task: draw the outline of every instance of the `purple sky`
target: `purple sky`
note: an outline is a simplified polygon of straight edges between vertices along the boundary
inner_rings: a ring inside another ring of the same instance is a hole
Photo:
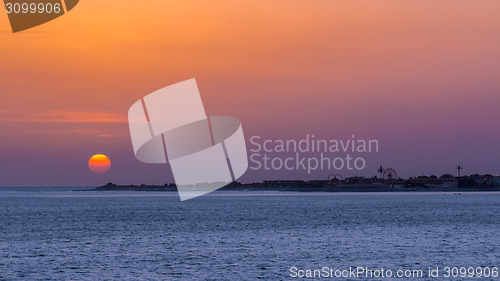
[[[220,6],[199,2],[195,9],[188,5],[154,1],[131,16],[129,8],[119,7],[110,15],[99,7],[100,1],[88,1],[64,17],[28,31],[12,34],[5,13],[0,14],[0,185],[100,185],[110,181],[125,184],[160,184],[173,181],[169,165],[141,164],[134,157],[127,125],[127,110],[138,99],[160,88],[191,78],[196,77],[207,115],[231,115],[241,120],[246,140],[255,135],[270,139],[300,139],[309,134],[326,139],[349,139],[353,133],[358,138],[379,140],[380,152],[365,155],[367,167],[362,171],[334,171],[345,176],[374,176],[379,165],[395,168],[400,176],[455,174],[454,166],[464,166],[463,174],[482,173],[500,174],[499,150],[500,134],[496,127],[500,116],[500,35],[499,2],[375,1],[361,4],[318,1],[293,1],[286,4],[253,2],[247,5],[237,3]],[[248,171],[240,180],[253,181],[268,179],[326,179],[332,171],[320,170],[308,175],[306,171]],[[103,175],[94,175],[87,167],[88,158],[99,153],[107,155],[112,161],[111,171]]]

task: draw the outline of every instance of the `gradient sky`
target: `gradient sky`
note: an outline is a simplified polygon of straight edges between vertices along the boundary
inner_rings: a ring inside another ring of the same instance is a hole
[[[165,86],[196,77],[207,115],[231,115],[241,120],[246,137],[258,135],[268,138],[301,138],[309,133],[324,138],[343,139],[352,136],[380,140],[380,153],[367,156],[367,169],[362,172],[340,171],[344,176],[357,175],[373,176],[378,165],[395,168],[401,176],[453,173],[456,165],[463,165],[465,174],[474,172],[500,174],[500,132],[497,127],[500,119],[500,1],[433,1],[428,0],[360,1],[289,0],[277,1],[131,1],[85,0],[66,15],[48,23],[23,32],[12,34],[5,11],[0,11],[0,185],[100,185],[109,181],[125,184],[173,182],[169,166],[139,163],[134,157],[128,130],[127,113],[130,106],[141,97]],[[327,178],[329,171],[318,171],[308,176],[295,172],[250,171],[240,180],[247,181],[282,178]],[[109,173],[97,176],[88,170],[88,158],[99,153],[109,156],[113,165]]]

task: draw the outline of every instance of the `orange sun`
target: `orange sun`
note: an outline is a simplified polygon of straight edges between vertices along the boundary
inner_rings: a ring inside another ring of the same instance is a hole
[[[89,160],[88,165],[90,170],[96,174],[103,174],[109,171],[111,164],[110,159],[105,155],[101,154],[97,154],[92,156]]]

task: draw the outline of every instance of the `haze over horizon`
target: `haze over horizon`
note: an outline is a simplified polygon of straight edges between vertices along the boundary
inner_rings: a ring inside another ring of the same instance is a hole
[[[128,129],[127,114],[129,107],[141,97],[166,86],[191,78],[196,78],[207,115],[232,115],[241,121],[246,139],[256,135],[268,139],[299,139],[310,133],[325,139],[349,139],[353,134],[358,138],[379,140],[380,152],[366,155],[367,166],[364,171],[337,171],[344,176],[374,176],[379,165],[395,168],[400,176],[454,174],[457,164],[465,167],[461,174],[480,173],[500,174],[498,157],[500,106],[500,35],[499,1],[474,2],[468,1],[439,2],[431,1],[383,1],[371,2],[283,1],[221,2],[219,6],[198,0],[178,2],[150,1],[139,8],[122,3],[89,0],[82,2],[66,16],[29,30],[12,35],[5,11],[0,11],[0,186],[17,185],[101,185],[107,182],[126,184],[162,184],[174,181],[169,166],[140,163],[134,157]],[[323,170],[308,175],[305,171],[249,171],[239,180],[245,182],[272,179],[326,179],[331,172]],[[112,163],[108,174],[94,175],[86,166],[90,156],[99,153],[107,155]]]

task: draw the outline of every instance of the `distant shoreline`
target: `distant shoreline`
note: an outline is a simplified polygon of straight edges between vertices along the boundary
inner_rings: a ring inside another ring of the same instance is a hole
[[[444,187],[440,186],[434,187],[420,187],[404,188],[383,184],[359,185],[355,184],[349,185],[321,185],[315,182],[310,183],[297,181],[292,183],[288,182],[275,182],[244,184],[236,182],[231,183],[217,190],[222,191],[237,191],[241,192],[260,191],[287,192],[340,192],[429,192],[489,192],[500,191],[500,188],[488,186],[459,187]],[[108,183],[108,184],[86,191],[143,191],[166,192],[177,192],[177,188],[175,184],[156,185],[119,185]]]

